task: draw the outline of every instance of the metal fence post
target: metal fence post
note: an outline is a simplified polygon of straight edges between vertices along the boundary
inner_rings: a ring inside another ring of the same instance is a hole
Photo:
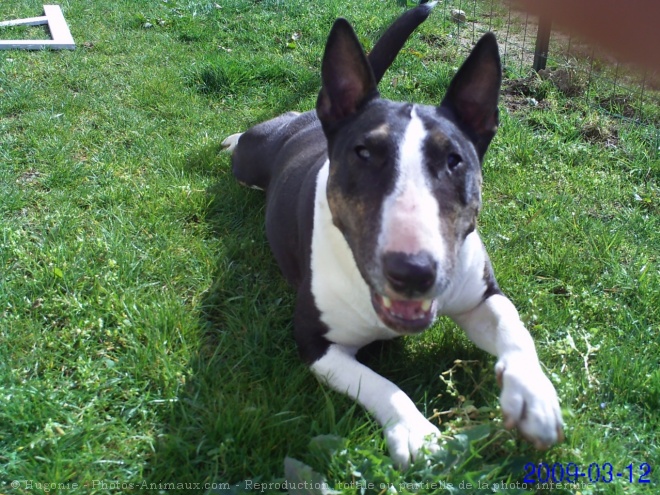
[[[551,31],[551,19],[542,17],[539,20],[534,56],[533,65],[533,69],[538,72],[540,70],[545,69],[548,56],[549,46]]]

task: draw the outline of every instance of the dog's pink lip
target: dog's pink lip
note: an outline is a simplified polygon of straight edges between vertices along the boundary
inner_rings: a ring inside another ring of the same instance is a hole
[[[396,299],[382,295],[372,291],[372,304],[377,314],[383,323],[391,329],[400,333],[418,333],[428,328],[434,321],[437,310],[437,302],[434,300],[418,300]]]

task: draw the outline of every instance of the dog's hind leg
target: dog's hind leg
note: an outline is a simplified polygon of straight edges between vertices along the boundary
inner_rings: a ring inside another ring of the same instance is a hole
[[[227,137],[221,144],[223,151],[233,153],[234,150],[238,143],[239,138],[244,134],[242,133],[236,133]]]
[[[221,144],[223,152],[227,152],[233,154],[235,149],[238,144],[240,137],[245,133],[236,133],[226,137]],[[256,185],[247,183],[239,179],[239,183],[245,186],[258,190],[264,190],[264,188]]]
[[[302,115],[297,112],[289,112],[257,125],[242,133],[237,133],[228,137],[223,141],[222,146],[232,153],[232,171],[237,180],[244,185],[257,189],[266,190],[270,182],[273,170],[277,162],[276,158],[282,147],[297,128],[295,121]]]

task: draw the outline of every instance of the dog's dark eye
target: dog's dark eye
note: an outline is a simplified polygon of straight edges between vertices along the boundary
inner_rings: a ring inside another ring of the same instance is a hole
[[[371,153],[367,148],[367,147],[360,145],[359,145],[355,147],[355,152],[359,158],[363,160],[363,161],[367,161],[371,157]]]
[[[447,157],[447,165],[450,171],[455,169],[456,168],[462,163],[462,159],[461,156],[455,153],[450,153]]]

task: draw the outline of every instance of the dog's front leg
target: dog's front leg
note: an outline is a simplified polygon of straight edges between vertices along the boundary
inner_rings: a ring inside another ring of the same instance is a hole
[[[394,384],[355,359],[355,349],[331,343],[324,355],[310,366],[312,371],[323,381],[337,391],[348,395],[358,402],[370,412],[384,428],[384,432],[391,457],[397,466],[405,469],[409,464],[411,459],[416,459],[424,445],[431,453],[438,449],[439,430],[422,415],[408,396]]]
[[[496,369],[498,381],[502,389],[500,403],[507,428],[517,427],[523,436],[540,449],[546,448],[563,439],[563,421],[555,388],[542,370],[532,338],[520,319],[516,309],[508,298],[501,294],[495,294],[488,298],[472,310],[452,317],[457,324],[463,328],[474,343],[498,358]]]

